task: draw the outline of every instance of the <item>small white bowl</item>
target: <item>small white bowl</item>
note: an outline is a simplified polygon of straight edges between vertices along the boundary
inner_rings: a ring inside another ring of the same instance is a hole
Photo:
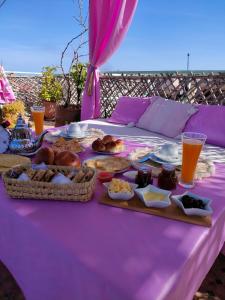
[[[108,188],[110,183],[111,182],[107,182],[103,183],[103,184],[107,189],[109,197],[114,200],[127,201],[133,198],[134,194],[134,190],[136,189],[138,185],[137,184],[129,183],[132,188],[132,192],[130,193],[122,193],[124,192],[117,193],[109,192]]]
[[[180,195],[172,196],[171,198],[174,203],[183,210],[184,214],[188,215],[203,216],[207,216],[212,214],[213,212],[213,211],[210,205],[211,201],[210,199],[194,194],[190,192],[186,192]],[[204,209],[194,208],[184,208],[183,204],[181,201],[181,199],[184,195],[188,195],[196,199],[198,199],[202,200],[205,205],[205,207]]]
[[[144,188],[137,188],[136,187],[135,192],[137,195],[147,207],[163,208],[169,206],[171,203],[170,198],[171,192],[169,191],[158,188],[152,185],[149,185]],[[144,195],[146,192],[150,192],[157,193],[165,195],[165,199],[164,200],[160,200],[150,201],[145,199]]]

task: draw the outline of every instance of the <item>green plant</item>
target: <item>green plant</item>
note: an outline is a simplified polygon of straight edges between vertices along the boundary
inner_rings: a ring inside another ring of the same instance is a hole
[[[79,62],[75,64],[71,67],[71,69],[70,73],[72,78],[74,82],[76,87],[77,97],[77,103],[79,106],[81,102],[81,98],[85,83],[87,74],[87,65],[88,64]]]
[[[58,68],[54,67],[47,66],[43,68],[42,75],[42,85],[41,90],[39,95],[43,101],[44,100],[49,101],[56,102],[62,99],[63,93],[62,89],[62,85],[60,83],[56,78],[55,73],[57,69]]]
[[[10,127],[14,127],[15,126],[18,115],[19,114],[21,114],[24,118],[25,114],[25,106],[23,101],[21,100],[18,100],[14,101],[12,103],[4,104],[2,108],[2,119],[5,120],[9,120],[11,124]]]

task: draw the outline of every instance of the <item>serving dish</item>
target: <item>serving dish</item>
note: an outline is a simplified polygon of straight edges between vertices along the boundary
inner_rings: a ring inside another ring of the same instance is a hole
[[[68,135],[70,134],[64,131],[60,131],[62,132],[58,135],[60,136],[67,139],[74,139],[74,138],[78,139],[82,139],[89,136],[90,135],[87,131],[83,132],[79,133],[81,134]]]
[[[213,211],[210,205],[211,201],[210,199],[206,198],[190,192],[189,191],[179,195],[175,195],[171,197],[172,201],[180,208],[181,208],[184,213],[184,214],[188,215],[197,216],[207,216],[212,214],[213,212]],[[185,208],[181,200],[183,196],[184,196],[187,195],[197,200],[202,200],[205,206],[204,209],[196,208]]]
[[[120,192],[110,192],[108,189],[108,188],[110,184],[110,182],[106,182],[102,184],[107,188],[107,190],[108,194],[111,199],[116,200],[123,201],[127,201],[133,198],[134,196],[134,191],[137,187],[138,186],[137,184],[129,183],[129,184],[131,188],[132,189],[130,193]]]
[[[169,206],[171,203],[170,198],[171,192],[169,191],[158,188],[152,185],[149,185],[144,188],[136,188],[135,191],[136,194],[143,203],[148,207],[163,208]],[[150,196],[151,196],[151,200],[147,198]],[[155,196],[155,201],[154,199]]]
[[[131,163],[127,158],[121,157],[115,157],[104,155],[98,155],[100,156],[93,157],[88,159],[83,162],[83,164],[95,169],[99,171],[104,171],[112,173],[122,173],[128,170],[131,165]]]
[[[180,156],[177,160],[164,160],[160,158],[157,156],[157,152],[153,152],[155,153],[151,153],[148,158],[149,159],[159,164],[169,163],[173,165],[178,166],[182,164],[182,161]]]
[[[98,151],[92,149],[93,152],[98,154],[105,155],[114,155],[121,154],[124,150],[116,152],[112,152]]]

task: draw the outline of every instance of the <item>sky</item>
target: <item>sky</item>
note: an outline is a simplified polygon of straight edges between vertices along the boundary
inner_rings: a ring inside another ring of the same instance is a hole
[[[135,14],[128,32],[119,48],[100,70],[105,71],[145,71],[168,70],[186,70],[187,53],[190,53],[190,70],[225,70],[225,0],[139,0]],[[74,0],[6,0],[5,4],[0,8],[0,61],[6,70],[26,72],[40,72],[45,65],[59,65],[61,54],[67,42],[80,31],[74,19],[77,14],[77,7]],[[66,67],[72,59],[72,47],[66,56],[64,63]],[[84,0],[84,15],[87,9],[87,0]],[[87,54],[89,49],[83,48],[83,54]],[[88,55],[82,59],[88,61]]]

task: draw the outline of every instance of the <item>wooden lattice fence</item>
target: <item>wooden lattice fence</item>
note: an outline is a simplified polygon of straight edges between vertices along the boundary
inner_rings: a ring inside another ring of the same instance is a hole
[[[225,72],[202,74],[198,73],[165,73],[143,74],[136,74],[122,73],[118,74],[108,73],[101,76],[100,81],[101,89],[102,117],[106,117],[110,116],[120,96],[147,97],[157,95],[166,98],[184,102],[220,105],[225,105]]]
[[[225,105],[225,72],[210,72],[206,73],[200,72],[187,73],[181,72],[143,73],[132,72],[134,73],[122,72],[124,73],[105,73],[100,75],[101,97],[102,109],[101,111],[102,117],[109,117],[111,114],[120,96],[145,97],[156,95],[182,102],[199,103],[219,105]],[[25,102],[27,107],[29,107],[34,103],[39,101],[39,94],[41,86],[41,76],[17,76],[14,74],[7,76],[17,97]],[[76,104],[76,87],[72,81],[72,97],[70,103]],[[58,75],[58,80],[63,84],[63,78]],[[64,87],[64,94],[66,93],[66,89]]]

